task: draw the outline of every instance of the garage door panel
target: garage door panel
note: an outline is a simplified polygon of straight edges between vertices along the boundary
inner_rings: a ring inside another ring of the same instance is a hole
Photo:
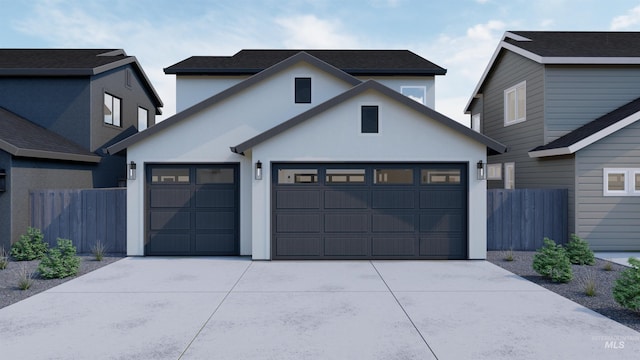
[[[369,206],[369,191],[365,190],[360,190],[347,189],[343,190],[328,190],[324,192],[324,209],[367,209]]]
[[[188,253],[190,250],[190,242],[189,235],[184,233],[177,233],[173,234],[165,232],[161,234],[155,233],[150,233],[150,240],[147,245],[149,251],[165,254],[176,253]]]
[[[464,208],[464,194],[460,189],[450,190],[438,189],[440,190],[420,191],[420,209],[437,209]]]
[[[425,255],[453,258],[459,258],[463,257],[466,249],[464,247],[461,233],[437,233],[433,234],[426,234],[420,237],[420,255],[427,256]]]
[[[316,190],[289,190],[287,191],[278,191],[276,194],[276,205],[277,209],[320,209],[320,193]]]
[[[416,224],[416,217],[412,214],[381,214],[372,216],[372,232],[414,232],[417,227]]]
[[[153,230],[188,230],[190,227],[190,213],[182,210],[177,211],[154,211],[150,213],[150,228],[153,232]]]
[[[196,213],[196,230],[233,230],[235,227],[235,213],[232,211],[228,211],[206,212],[200,211]]]
[[[302,233],[316,233],[321,231],[321,214],[315,213],[317,214],[278,214],[276,217],[276,232],[293,233],[297,232]]]
[[[334,232],[342,232],[346,233],[361,232],[368,232],[370,227],[369,222],[369,218],[367,214],[359,214],[340,213],[336,214],[324,214],[324,231],[329,233]]]
[[[275,239],[276,245],[276,255],[281,256],[295,256],[299,257],[308,256],[321,256],[321,237],[278,237]]]
[[[325,237],[324,242],[324,254],[328,256],[367,256],[370,254],[371,240],[369,237]]]
[[[437,231],[461,231],[463,225],[462,221],[463,215],[460,210],[447,210],[435,211],[420,214],[420,232]]]
[[[150,208],[178,208],[189,207],[192,194],[189,188],[181,188],[177,189],[152,189],[149,194]]]
[[[197,208],[234,208],[236,204],[235,190],[232,187],[231,189],[215,190],[208,190],[202,189],[197,191],[195,198]]]
[[[232,232],[228,234],[196,234],[195,249],[197,252],[214,253],[218,253],[221,255],[232,255],[235,250],[235,236]]]
[[[405,256],[415,256],[416,252],[416,237],[390,237],[374,237],[372,240],[372,255],[382,257]]]
[[[383,191],[372,191],[372,209],[415,209],[415,191],[393,190],[385,190]]]

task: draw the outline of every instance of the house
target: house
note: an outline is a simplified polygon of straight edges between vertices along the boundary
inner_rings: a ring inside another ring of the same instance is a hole
[[[164,70],[177,76],[178,106],[182,111],[149,129],[108,147],[109,154],[127,150],[127,161],[136,165],[136,174],[127,182],[127,255],[251,255],[253,259],[473,259],[486,257],[486,184],[475,176],[478,162],[486,162],[487,150],[502,152],[505,146],[433,110],[433,78],[446,70],[408,51],[300,51],[244,50],[231,57],[192,57]]]
[[[0,215],[0,245],[8,249],[29,226],[29,189],[54,189],[114,187],[124,183],[126,167],[124,154],[112,156],[105,153],[104,148],[154,124],[156,114],[160,114],[162,102],[135,57],[127,55],[123,50],[105,49],[0,49]]]
[[[588,240],[593,250],[640,250],[640,122],[640,41],[640,32],[562,32],[513,31],[505,33],[464,110],[471,115],[473,128],[508,146],[508,152],[488,156],[488,188],[568,188],[568,231]]]

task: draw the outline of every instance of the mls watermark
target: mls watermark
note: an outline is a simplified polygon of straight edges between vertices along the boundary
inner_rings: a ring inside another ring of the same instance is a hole
[[[592,341],[602,341],[604,349],[617,350],[621,350],[625,348],[625,344],[629,344],[630,342],[634,342],[640,341],[640,336],[592,336]]]

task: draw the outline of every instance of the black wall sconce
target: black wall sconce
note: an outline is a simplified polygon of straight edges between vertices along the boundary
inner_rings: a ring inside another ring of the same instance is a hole
[[[4,169],[0,169],[0,192],[5,192],[6,190],[6,172]]]
[[[262,180],[262,163],[259,161],[257,161],[255,165],[255,179],[258,180]]]
[[[485,165],[481,159],[477,164],[477,180],[485,180],[486,176],[486,172]]]
[[[135,180],[136,178],[136,170],[137,166],[135,162],[131,161],[128,165],[127,163],[127,179],[130,180]]]

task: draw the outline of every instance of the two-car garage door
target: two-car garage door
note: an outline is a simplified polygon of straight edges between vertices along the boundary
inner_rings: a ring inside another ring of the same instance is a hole
[[[436,163],[410,164],[273,164],[272,169],[272,259],[465,259],[467,255],[467,164]]]

